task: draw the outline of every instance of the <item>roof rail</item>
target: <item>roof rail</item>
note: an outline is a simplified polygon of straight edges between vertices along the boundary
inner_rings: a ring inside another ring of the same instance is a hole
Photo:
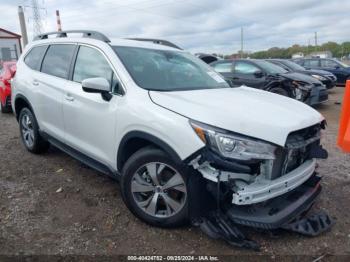
[[[67,37],[67,34],[74,33],[79,33],[83,34],[83,37],[95,39],[103,41],[108,43],[111,42],[110,39],[103,34],[99,32],[95,31],[85,30],[66,30],[68,31],[63,31],[51,32],[40,34],[34,37],[33,41],[47,39],[49,35],[56,35],[57,38]]]
[[[132,40],[141,41],[150,42],[156,44],[164,45],[167,46],[181,50],[183,50],[183,49],[169,41],[165,40],[158,39],[144,38],[127,38],[125,39]]]

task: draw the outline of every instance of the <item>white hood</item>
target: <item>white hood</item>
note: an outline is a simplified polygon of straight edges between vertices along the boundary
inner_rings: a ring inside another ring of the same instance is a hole
[[[279,145],[284,146],[289,133],[321,122],[324,119],[322,115],[309,106],[290,98],[285,97],[268,92],[243,86],[239,88],[210,89],[190,91],[166,92],[150,91],[150,96],[153,102],[159,105],[191,119],[227,130],[271,142]]]

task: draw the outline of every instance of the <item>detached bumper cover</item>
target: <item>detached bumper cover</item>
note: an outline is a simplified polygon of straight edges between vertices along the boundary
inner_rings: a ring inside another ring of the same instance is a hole
[[[302,214],[310,209],[312,205],[321,191],[320,178],[317,176],[313,176],[299,187],[288,193],[270,200],[264,203],[244,206],[232,206],[227,212],[227,214],[234,223],[264,229],[277,229],[287,224],[297,218]]]
[[[310,216],[305,215],[312,206],[321,191],[320,181],[320,177],[314,175],[302,185],[287,194],[266,202],[247,206],[231,206],[227,209],[219,210],[214,210],[195,224],[201,228],[204,233],[213,238],[222,239],[232,245],[256,250],[260,250],[260,245],[255,241],[247,237],[239,226],[247,226],[267,230],[283,229],[309,236],[316,236],[330,229],[335,222],[324,212],[320,212]]]

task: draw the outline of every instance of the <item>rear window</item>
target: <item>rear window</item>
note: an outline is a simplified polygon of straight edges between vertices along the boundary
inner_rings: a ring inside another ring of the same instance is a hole
[[[42,65],[41,72],[58,77],[63,78],[68,78],[69,71],[71,60],[73,56],[76,45],[64,44],[58,44],[56,45],[50,45],[50,46],[44,58]]]
[[[47,46],[38,46],[31,49],[24,59],[25,64],[29,67],[34,70],[39,70],[40,63],[45,52],[47,48]]]
[[[319,67],[319,60],[315,59],[311,59],[313,60],[305,60],[304,62],[304,66],[307,67],[312,68]]]
[[[213,66],[215,70],[216,71],[220,73],[228,73],[232,72],[232,62],[220,62],[222,63],[218,63],[214,65]]]

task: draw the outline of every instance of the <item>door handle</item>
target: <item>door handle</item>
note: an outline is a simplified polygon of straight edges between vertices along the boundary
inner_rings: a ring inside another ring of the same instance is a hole
[[[39,82],[35,80],[31,83],[35,86],[38,86],[39,84]]]
[[[65,99],[68,101],[72,101],[70,102],[74,101],[74,97],[69,94],[67,94],[66,96],[65,94]]]

